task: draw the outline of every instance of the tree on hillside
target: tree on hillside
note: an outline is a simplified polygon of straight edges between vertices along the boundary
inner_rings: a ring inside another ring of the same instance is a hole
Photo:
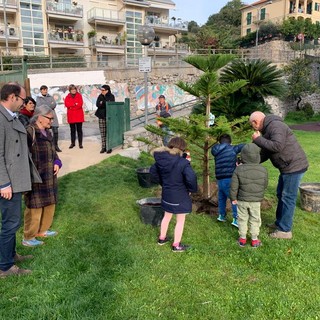
[[[210,15],[206,24],[207,25],[213,25],[217,27],[220,25],[220,28],[226,25],[234,26],[236,27],[240,27],[241,25],[241,13],[240,9],[244,6],[244,3],[240,0],[234,0],[230,1],[220,10],[218,14]]]
[[[219,13],[210,16],[207,21],[206,26],[213,30],[217,35],[218,40],[219,40],[218,44],[220,48],[233,48],[238,46],[240,39],[241,30],[240,32],[241,22],[241,13],[240,9],[244,4],[239,0],[234,0],[228,2],[220,11]]]
[[[191,20],[188,24],[188,32],[195,33],[197,33],[198,32],[200,28],[197,22],[196,22],[192,20],[192,22]]]
[[[244,4],[239,0],[232,0],[227,3],[220,11],[219,13],[211,15],[205,25],[201,27],[197,26],[196,22],[192,21],[189,23],[188,30],[189,31],[188,36],[184,36],[182,40],[185,43],[189,44],[191,48],[198,48],[213,47],[214,40],[215,42],[214,46],[218,48],[233,48],[238,47],[241,37],[240,38],[241,14],[240,9]]]
[[[284,71],[287,77],[287,82],[288,88],[287,97],[293,99],[297,101],[296,110],[300,110],[300,103],[303,95],[311,94],[315,92],[317,88],[317,84],[312,80],[310,62],[305,59],[301,58],[297,58],[284,68]]]

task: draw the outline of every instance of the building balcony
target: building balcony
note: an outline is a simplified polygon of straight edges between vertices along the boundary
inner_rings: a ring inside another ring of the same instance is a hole
[[[0,25],[0,42],[3,43],[6,41],[7,38],[9,44],[10,43],[18,43],[20,40],[21,39],[20,30],[19,28],[11,25],[9,26],[7,26],[7,34],[5,31],[5,27],[4,25]]]
[[[102,36],[101,38],[97,37],[90,38],[89,41],[89,46],[93,48],[98,52],[113,54],[120,55],[124,55],[125,53],[125,45],[118,42],[116,38],[114,39],[116,40],[111,40],[110,38]]]
[[[154,16],[147,16],[145,22],[145,24],[152,26],[156,33],[158,32],[163,33],[174,34],[178,32],[179,31],[188,31],[188,22],[184,21],[180,19],[170,19],[170,22],[167,18],[163,18]]]
[[[82,47],[84,46],[83,39],[83,33],[77,33],[73,32],[71,33],[65,30],[66,31],[56,31],[54,30],[49,33],[48,34],[48,43],[50,47],[66,47],[71,46]]]
[[[134,6],[139,7],[150,7],[150,3],[148,1],[140,0],[122,0],[123,4],[126,5]]]
[[[4,1],[5,1],[5,6],[7,14],[8,13],[16,13],[18,10],[18,2],[15,0],[4,0],[0,0],[0,12],[4,12]]]
[[[92,8],[92,9],[88,11],[87,15],[88,21],[88,23],[94,23],[98,25],[124,26],[125,24],[125,20],[124,13],[113,10],[110,10],[98,8]]]
[[[182,44],[172,45],[173,46],[166,45],[162,46],[161,43],[157,44],[158,43],[152,43],[154,44],[150,47],[148,47],[148,54],[151,55],[158,55],[156,56],[165,55],[163,56],[168,55],[180,54],[178,55],[184,54],[188,54],[189,52],[189,48],[186,44]]]
[[[269,14],[266,14],[263,16],[254,15],[252,21],[253,24],[259,24],[269,21],[270,17],[269,18]]]
[[[79,5],[75,2],[72,4],[59,3],[52,1],[54,2],[47,2],[46,11],[46,12],[50,18],[55,18],[61,20],[78,21],[80,17],[81,19],[83,16],[83,6]]]

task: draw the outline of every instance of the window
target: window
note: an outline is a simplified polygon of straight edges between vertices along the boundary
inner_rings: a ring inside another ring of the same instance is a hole
[[[252,13],[250,12],[248,13],[247,14],[247,25],[250,25],[252,22]]]
[[[43,37],[44,39],[43,28],[43,20],[42,13],[41,0],[21,0],[20,4],[21,10],[21,28],[23,41],[24,53],[34,54],[38,52],[44,53],[44,44]]]
[[[246,33],[247,35],[251,33],[251,28],[247,28],[249,29],[246,29]]]
[[[320,4],[316,2],[315,3],[315,11],[320,11]]]
[[[138,59],[142,56],[142,46],[139,41],[138,41],[136,36],[138,28],[142,25],[142,13],[138,11],[127,11],[126,14],[126,27],[127,37],[126,41],[127,47],[127,61],[128,65],[135,65],[138,63]]]
[[[260,11],[260,18],[259,16],[260,20],[265,20],[266,16],[266,8],[262,8]]]

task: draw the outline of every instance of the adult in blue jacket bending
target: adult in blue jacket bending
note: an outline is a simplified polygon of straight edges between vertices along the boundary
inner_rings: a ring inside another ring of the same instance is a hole
[[[224,134],[219,137],[218,142],[220,142],[212,147],[211,152],[214,157],[215,163],[215,174],[217,182],[218,188],[218,209],[219,215],[217,220],[221,222],[226,222],[226,203],[229,196],[232,175],[236,167],[237,160],[237,156],[245,144],[234,145],[236,146],[231,145],[231,136],[228,134]],[[233,218],[232,225],[238,228],[237,215],[237,206],[232,204],[232,210]]]
[[[176,215],[176,224],[174,234],[174,240],[172,246],[172,251],[177,252],[183,252],[189,247],[182,244],[181,240],[183,232],[186,214],[190,213],[192,210],[192,202],[190,196],[190,192],[197,192],[197,178],[188,160],[183,157],[183,154],[186,148],[186,143],[181,137],[173,137],[169,142],[167,147],[161,147],[154,150],[153,154],[156,162],[152,166],[150,170],[153,180],[158,182],[162,187],[162,199],[161,204],[165,214],[161,224],[161,229],[158,244],[162,245],[170,241],[170,237],[167,237],[167,232],[169,224],[173,215]]]

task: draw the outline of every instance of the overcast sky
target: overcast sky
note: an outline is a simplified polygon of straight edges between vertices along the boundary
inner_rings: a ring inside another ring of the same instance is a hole
[[[188,0],[172,0],[176,5],[175,11],[171,11],[171,16],[175,16],[176,18],[180,18],[183,20],[191,21],[192,20],[196,21],[200,26],[206,23],[209,16],[220,11],[220,9],[226,5],[230,1],[226,0],[194,0],[196,1]],[[249,4],[253,4],[251,3],[258,1],[250,0],[245,0],[242,2]]]

